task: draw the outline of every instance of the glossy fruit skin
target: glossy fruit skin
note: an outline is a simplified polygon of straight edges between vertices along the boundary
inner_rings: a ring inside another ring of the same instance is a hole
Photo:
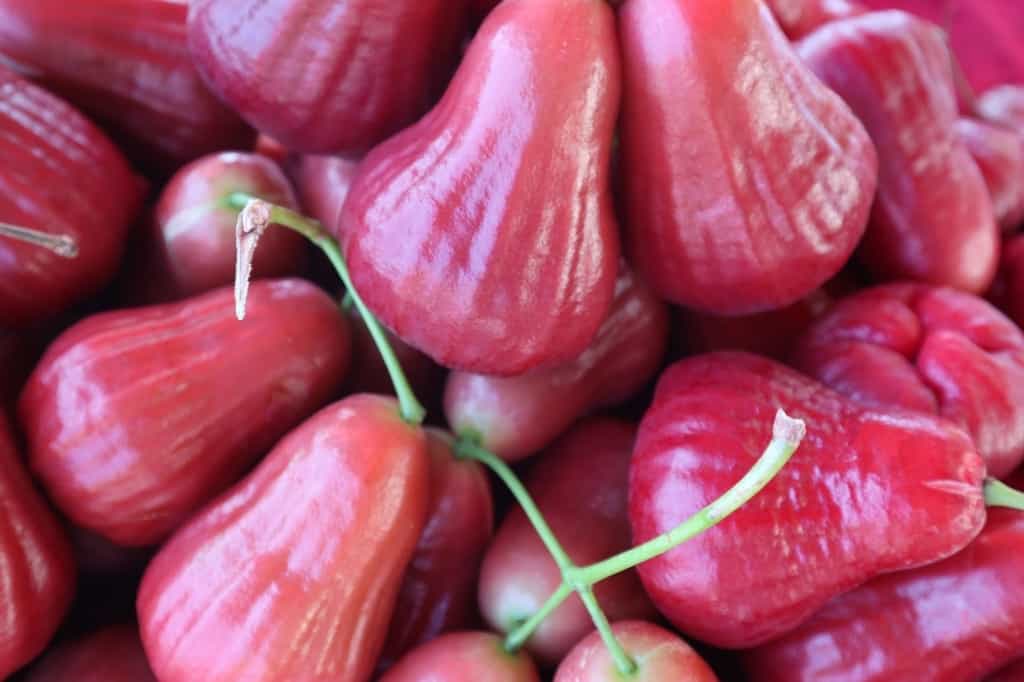
[[[30,467],[63,512],[80,525],[122,545],[150,545],[162,540],[194,511],[232,483],[281,436],[329,400],[339,387],[349,360],[349,333],[346,321],[326,294],[303,280],[264,280],[253,283],[245,322],[235,320],[232,289],[226,288],[178,303],[115,311],[92,316],[69,329],[49,348],[32,375],[19,401],[20,420],[29,442]]]
[[[1015,134],[996,125],[976,119],[962,117],[956,122],[955,131],[967,147],[982,173],[990,194],[994,215],[1003,233],[1013,232],[1024,220],[1024,136]]]
[[[249,147],[255,133],[205,86],[191,62],[186,39],[187,4],[173,0],[96,0],[68,3],[57,0],[1,0],[0,5],[0,50],[6,58],[5,63],[73,104],[103,126],[141,168],[163,175],[198,157],[217,150]]]
[[[873,287],[841,300],[797,341],[791,361],[796,368],[842,394],[878,410],[893,407],[921,411],[946,418],[967,431],[985,461],[989,475],[1001,478],[1014,471],[1024,458],[1024,333],[986,300],[956,290],[906,283]]]
[[[749,314],[794,303],[835,275],[849,257],[865,229],[876,182],[876,155],[865,129],[844,104],[802,65],[766,7],[757,0],[626,0],[619,13],[624,66],[622,151],[627,239],[633,263],[660,296],[680,305],[718,314]]]
[[[209,85],[252,125],[294,151],[310,153],[361,153],[415,120],[435,100],[456,63],[460,39],[468,21],[464,0],[350,0],[340,4],[332,0],[196,0],[189,4],[188,41],[195,63]]]
[[[427,429],[427,436],[430,465],[430,495],[426,522],[402,581],[381,659],[392,663],[411,649],[446,632],[466,629],[476,623],[476,588],[480,562],[493,533],[493,500],[486,472],[478,462],[457,460],[452,450],[451,437],[437,430]]]
[[[812,32],[828,22],[865,13],[869,10],[859,3],[851,0],[765,0],[781,27],[790,39],[796,40]]]
[[[71,603],[75,588],[76,569],[70,545],[58,521],[35,488],[23,466],[6,419],[0,412],[0,602],[3,606],[3,617],[0,621],[0,679],[4,679],[38,655],[42,651],[56,631]]]
[[[331,232],[339,228],[338,217],[358,168],[358,160],[333,156],[300,155],[288,158],[284,166],[298,193],[301,205],[305,213],[318,221]],[[340,239],[341,235],[334,231],[334,237]]]
[[[641,682],[716,682],[718,678],[708,664],[684,641],[676,634],[645,621],[623,621],[612,624],[612,631],[637,666],[637,671],[629,679]],[[619,682],[623,679],[599,634],[596,630],[576,645],[559,665],[553,682]]]
[[[226,202],[232,193],[245,193],[297,211],[300,205],[288,179],[274,161],[256,153],[222,152],[198,159],[178,170],[164,188],[155,207],[153,219],[133,259],[137,261],[137,288],[142,289],[144,302],[158,302],[183,299],[234,282],[236,264],[236,226],[238,211]],[[269,229],[262,238],[253,265],[253,277],[277,277],[302,273],[308,244],[302,235],[287,229]]]
[[[607,558],[631,547],[627,502],[629,467],[636,429],[631,423],[608,419],[591,419],[582,421],[540,456],[526,478],[526,487],[574,564],[584,566]],[[482,615],[494,629],[507,632],[514,624],[534,614],[563,581],[560,571],[520,507],[513,508],[505,518],[485,556],[480,577],[479,599]],[[574,594],[545,620],[525,646],[542,664],[555,666],[594,626],[581,600]],[[610,620],[653,617],[656,613],[634,571],[627,571],[594,586],[596,597]]]
[[[252,473],[192,519],[163,547],[145,572],[137,603],[143,642],[152,666],[160,682],[237,682],[253,680],[301,680],[305,682],[361,682],[369,679],[384,638],[399,586],[426,519],[429,490],[429,468],[424,431],[402,421],[395,399],[357,394],[325,408],[284,438]]]
[[[835,599],[797,630],[744,656],[751,682],[919,682],[973,682],[1017,658],[1024,649],[1024,557],[1019,550],[1024,542],[1024,518],[1015,510],[991,509],[984,531],[959,554],[929,566],[884,576]]]
[[[381,682],[539,682],[540,678],[535,667],[526,654],[522,652],[512,656],[503,650],[501,638],[491,633],[471,631],[447,634],[424,644],[411,652],[381,678]]]
[[[661,375],[654,400],[641,423],[631,469],[629,501],[634,543],[641,543],[674,527],[737,483],[769,444],[775,411],[780,408],[807,423],[808,433],[792,459],[768,485],[744,507],[708,531],[638,568],[646,590],[662,614],[684,633],[725,649],[751,647],[794,629],[830,599],[880,574],[927,564],[957,552],[979,533],[986,518],[981,486],[986,471],[967,434],[948,422],[922,413],[871,410],[774,361],[743,353],[713,353],[678,362]]]
[[[118,625],[104,628],[73,642],[62,644],[50,650],[25,678],[26,682],[157,682],[148,664],[136,625]]]
[[[955,131],[957,104],[948,49],[939,28],[899,11],[875,12],[828,24],[797,43],[797,51],[814,72],[843,98],[864,123],[879,152],[878,192],[869,226],[859,250],[859,260],[879,279],[912,279],[976,293],[986,290],[994,277],[998,254],[998,230],[983,176]]]
[[[1024,138],[1024,87],[1016,85],[1003,85],[985,91],[977,100],[977,113],[983,119],[1015,131]]]
[[[36,246],[0,237],[0,326],[15,327],[43,321],[96,292],[114,275],[121,257],[126,234],[142,202],[146,184],[136,176],[117,148],[86,118],[63,101],[19,77],[0,64],[0,158],[5,159],[0,174],[0,222],[73,237],[80,249],[77,258],[69,260]]]
[[[620,267],[612,308],[589,347],[571,362],[548,369],[539,369],[517,377],[499,377],[455,371],[449,375],[445,389],[445,414],[455,433],[472,433],[483,446],[508,461],[519,460],[537,452],[549,444],[587,411],[621,402],[641,389],[660,367],[667,346],[669,321],[667,309],[644,283],[623,263]]]
[[[612,8],[594,0],[505,0],[487,17],[441,102],[424,119],[373,150],[361,164],[343,208],[339,227],[355,286],[380,319],[399,336],[444,366],[480,373],[510,375],[571,360],[588,346],[612,303],[619,254],[617,227],[610,196],[609,165],[621,81]]]

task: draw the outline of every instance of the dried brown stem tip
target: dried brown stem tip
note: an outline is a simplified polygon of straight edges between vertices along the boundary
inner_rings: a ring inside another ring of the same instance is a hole
[[[236,266],[235,289],[236,316],[238,320],[243,320],[245,316],[247,298],[252,270],[252,264],[258,241],[271,223],[272,206],[263,200],[253,198],[249,200],[238,216],[236,224]]]
[[[68,235],[55,235],[28,228],[6,223],[0,223],[0,236],[9,238],[28,243],[44,248],[62,257],[70,259],[77,257],[79,251],[77,243],[74,238]]]

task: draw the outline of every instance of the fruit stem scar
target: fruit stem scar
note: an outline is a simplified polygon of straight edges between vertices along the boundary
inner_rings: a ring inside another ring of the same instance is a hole
[[[994,478],[987,478],[984,484],[984,497],[986,505],[990,507],[1003,507],[1020,511],[1024,511],[1024,494]]]
[[[244,193],[232,193],[225,201],[231,207],[242,205],[236,224],[236,279],[235,283],[236,315],[240,321],[244,318],[253,258],[258,240],[271,224],[283,226],[301,234],[323,251],[341,279],[366,325],[385,364],[398,398],[402,417],[407,423],[421,425],[427,412],[416,397],[383,329],[361,298],[353,285],[338,243],[318,222],[286,207],[278,206]]]
[[[55,235],[16,225],[0,222],[0,236],[35,245],[48,250],[63,258],[72,259],[78,256],[79,251],[77,241],[71,235]]]

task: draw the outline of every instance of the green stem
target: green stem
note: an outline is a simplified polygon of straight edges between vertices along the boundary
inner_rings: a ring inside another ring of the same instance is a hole
[[[541,607],[538,611],[508,634],[504,641],[504,648],[511,653],[515,652],[525,644],[544,620],[572,594],[573,590],[564,580],[557,589]]]
[[[228,196],[227,202],[232,208],[246,198],[238,217],[239,268],[236,279],[239,318],[244,317],[245,292],[251,267],[251,258],[260,235],[271,224],[277,224],[302,234],[324,252],[340,277],[367,327],[387,368],[398,398],[403,419],[411,424],[422,424],[426,411],[416,397],[385,333],[379,322],[366,305],[352,283],[349,272],[338,243],[318,222],[290,209],[239,193]]]
[[[637,670],[637,666],[634,660],[630,657],[616,637],[606,616],[595,598],[592,587],[587,587],[583,589],[577,590],[606,647],[611,655],[620,673],[624,675],[633,675]]]
[[[1004,507],[1020,511],[1024,511],[1024,494],[994,478],[987,478],[984,484],[984,497],[986,505],[990,507]]]
[[[458,458],[475,460],[484,464],[498,475],[513,495],[536,530],[545,546],[564,575],[566,571],[575,568],[573,563],[557,539],[527,490],[509,466],[497,456],[469,439],[460,438],[455,445],[455,453]]]
[[[79,251],[78,246],[74,238],[68,235],[55,235],[16,225],[0,222],[0,236],[31,244],[48,250],[62,257],[70,259],[77,257]]]
[[[767,485],[790,459],[805,434],[805,427],[803,421],[790,418],[780,409],[776,415],[771,442],[752,468],[732,487],[720,497],[669,531],[646,542],[605,560],[580,569],[580,580],[592,585],[634,567],[668,551],[717,524],[742,506]]]

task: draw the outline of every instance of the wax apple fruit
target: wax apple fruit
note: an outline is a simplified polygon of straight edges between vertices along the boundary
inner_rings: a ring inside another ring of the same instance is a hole
[[[981,94],[977,102],[977,112],[980,117],[986,120],[1003,126],[1018,133],[1018,135],[1024,136],[1024,87],[1016,85],[1002,85],[988,90]]]
[[[423,430],[403,422],[394,399],[358,394],[323,409],[280,442],[255,471],[196,516],[164,546],[147,569],[137,600],[142,637],[152,668],[161,682],[237,682],[241,680],[301,680],[305,682],[361,682],[369,679],[385,635],[401,580],[425,522],[429,492],[429,467]]]
[[[60,0],[1,0],[0,5],[0,50],[6,64],[77,106],[111,133],[140,167],[164,174],[202,155],[221,149],[246,148],[254,138],[252,130],[206,88],[191,62],[186,39],[187,4],[173,0],[93,0],[67,3]]]
[[[1024,326],[1024,234],[1009,238],[1004,242],[999,273],[990,295],[995,303],[1020,326]]]
[[[287,159],[285,167],[295,186],[305,213],[318,221],[329,230],[335,230],[338,226],[338,217],[358,168],[358,161],[341,157],[305,155]],[[334,233],[335,238],[341,238],[340,234]]]
[[[93,632],[75,641],[62,644],[48,651],[25,678],[26,682],[157,682],[148,664],[139,636],[137,627],[133,624],[112,626]]]
[[[1024,647],[1024,557],[1019,550],[1024,543],[1024,518],[1017,510],[991,510],[984,530],[968,547],[955,556],[929,566],[885,576],[833,600],[799,629],[744,656],[751,682],[817,682],[821,680],[861,680],[865,682],[964,682],[978,680],[1019,656]]]
[[[609,162],[619,94],[619,65],[612,8],[594,0],[506,0],[490,14],[477,34],[442,101],[421,121],[373,150],[362,162],[345,203],[339,227],[355,286],[378,317],[399,336],[446,367],[507,376],[569,360],[586,349],[612,304],[619,250],[609,186]]]
[[[346,321],[326,294],[303,280],[261,280],[252,285],[245,322],[234,318],[233,293],[228,287],[179,303],[109,312],[86,318],[59,337],[41,360],[19,400],[19,412],[30,446],[30,465],[58,506],[75,522],[123,545],[147,545],[161,541],[195,510],[228,486],[281,436],[330,399],[342,381],[349,357],[349,333]]]
[[[960,118],[956,124],[956,133],[965,144],[981,171],[989,191],[995,218],[1003,232],[1013,232],[1024,220],[1024,136],[974,118]]]
[[[57,520],[38,493],[24,468],[5,417],[0,412],[0,606],[0,678],[4,679],[40,653],[56,631],[71,602],[75,585],[75,566],[70,545]]]
[[[983,299],[955,290],[916,284],[895,284],[870,288],[838,302],[828,313],[814,323],[798,341],[791,360],[797,368],[844,395],[877,409],[895,407],[940,415],[968,431],[991,476],[1002,477],[1014,471],[1024,458],[1024,336],[1016,325]]]
[[[704,660],[684,641],[676,634],[645,621],[621,621],[612,625],[612,631],[638,669],[628,678],[640,682],[717,682],[718,678]],[[553,682],[616,682],[623,679],[598,632],[594,631],[575,646],[559,665]]]
[[[141,297],[147,302],[180,299],[232,283],[235,277],[236,243],[235,231],[239,208],[231,204],[232,195],[247,194],[295,210],[299,209],[298,199],[289,181],[277,164],[264,156],[252,153],[224,152],[203,157],[180,169],[165,186],[156,205],[152,222],[133,256],[136,277],[133,284],[145,292]],[[269,230],[262,240],[253,265],[253,277],[270,277],[299,274],[305,261],[307,242],[300,234],[284,229]]]
[[[968,435],[949,422],[921,413],[871,410],[774,361],[742,353],[714,353],[678,362],[662,374],[654,399],[641,424],[631,467],[629,505],[634,544],[668,531],[726,491],[744,475],[769,442],[774,413],[780,408],[807,423],[808,433],[794,456],[762,491],[733,515],[686,543],[641,565],[638,570],[648,593],[662,614],[684,633],[721,647],[743,649],[777,637],[799,625],[831,598],[878,575],[930,563],[958,552],[980,532],[986,517],[981,489],[986,470]]]
[[[495,634],[482,632],[464,632],[445,635],[431,641],[412,651],[391,670],[381,678],[381,682],[423,682],[428,679],[448,682],[539,682],[540,678],[534,666],[525,653],[509,654],[503,650],[501,641]]]
[[[796,40],[831,21],[864,13],[869,10],[859,3],[851,0],[765,0],[780,26],[791,39]]]
[[[626,0],[619,13],[624,65],[622,152],[627,239],[634,264],[659,294],[677,304],[719,314],[745,314],[792,304],[841,270],[865,230],[876,183],[877,157],[866,131],[843,102],[802,65],[765,6],[757,0]]]
[[[442,88],[457,60],[459,45],[468,20],[465,0],[350,0],[340,4],[332,0],[200,0],[189,3],[188,41],[197,66],[210,85],[246,120],[294,151],[321,153],[362,152],[413,121],[425,111]]]
[[[583,421],[538,458],[526,481],[528,490],[570,558],[578,565],[588,565],[630,548],[630,533],[627,512],[627,484],[635,431],[634,426],[620,421],[595,419]],[[493,628],[507,632],[535,613],[562,582],[561,572],[522,510],[518,506],[508,513],[485,557],[481,571],[479,597],[482,613]],[[544,620],[527,643],[527,648],[542,663],[556,665],[594,626],[579,596],[573,595]],[[593,591],[609,618],[613,620],[653,616],[654,611],[633,570],[598,583]]]
[[[451,447],[451,438],[439,430],[427,430],[430,465],[430,495],[426,522],[401,584],[382,657],[386,662],[393,662],[415,646],[446,632],[466,629],[476,623],[476,587],[480,561],[493,532],[493,500],[485,470],[477,462],[456,460]]]
[[[827,85],[837,91],[863,121],[879,152],[878,195],[873,206],[871,222],[859,251],[859,259],[880,279],[914,279],[977,293],[986,290],[994,277],[998,254],[998,232],[984,178],[955,130],[957,104],[948,49],[939,28],[899,11],[871,13],[827,24],[798,43],[799,55]]]
[[[115,273],[123,251],[126,235],[142,201],[145,186],[113,144],[86,118],[63,101],[19,77],[0,65],[0,201],[0,222],[73,238],[78,248],[78,256],[70,260],[38,246],[0,237],[0,326],[24,325],[47,319],[98,291]]]
[[[515,377],[497,377],[458,371],[450,373],[445,390],[445,414],[455,432],[477,438],[482,446],[509,461],[520,459],[535,453],[550,443],[585,412],[625,400],[645,385],[661,364],[667,344],[668,316],[666,308],[623,262],[620,268],[612,309],[588,348],[571,362],[548,369],[540,369]]]

